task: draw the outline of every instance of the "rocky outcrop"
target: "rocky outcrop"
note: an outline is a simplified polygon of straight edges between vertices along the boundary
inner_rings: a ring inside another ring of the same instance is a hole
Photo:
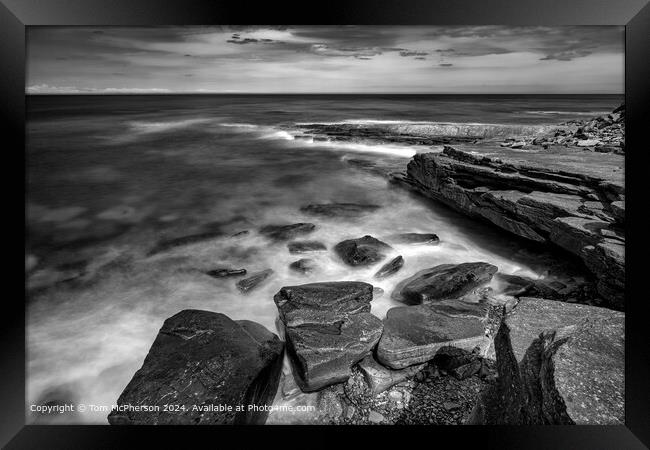
[[[271,269],[267,269],[253,274],[249,277],[241,280],[236,283],[237,288],[243,293],[247,293],[257,288],[274,274],[274,271]]]
[[[496,266],[482,262],[475,263],[449,264],[442,264],[429,269],[425,269],[402,281],[396,286],[391,296],[394,300],[413,305],[437,300],[461,297],[475,288],[489,282],[498,269]]]
[[[280,241],[292,239],[299,235],[307,234],[313,232],[315,229],[315,225],[311,223],[294,223],[296,224],[282,225],[267,225],[260,228],[259,233],[273,240]]]
[[[371,352],[382,335],[382,321],[369,312],[373,289],[372,285],[361,282],[326,282],[284,287],[275,295],[274,300],[280,313],[280,318],[284,325],[288,351],[295,379],[302,390],[306,392],[315,391],[336,383],[349,379],[351,367]]]
[[[402,256],[398,256],[393,259],[380,268],[378,272],[374,276],[375,278],[380,279],[385,278],[394,274],[400,270],[403,266],[404,260]]]
[[[355,218],[375,211],[381,207],[379,205],[369,204],[343,203],[327,203],[325,204],[312,204],[304,206],[300,208],[301,212],[313,215],[328,217]]]
[[[470,423],[479,424],[624,424],[624,314],[603,308],[532,298],[523,298],[511,314],[507,315],[494,339],[494,349],[499,377],[496,385],[486,390],[482,395],[473,412]]]
[[[181,425],[200,424],[263,424],[268,413],[259,408],[249,410],[249,405],[270,406],[278,386],[282,365],[284,345],[275,335],[259,324],[249,321],[234,321],[222,314],[197,310],[184,310],[166,320],[159,332],[141,367],[135,374],[118,399],[117,404],[120,408],[113,411],[107,418],[112,425],[131,424],[177,424]],[[214,405],[232,406],[230,410],[217,410]],[[165,410],[165,405],[178,405],[177,409]],[[237,405],[244,405],[244,411],[236,411]]]
[[[470,303],[459,300],[442,300],[434,303],[414,306],[397,307],[389,310],[384,321],[384,330],[377,349],[377,357],[380,363],[394,369],[400,369],[431,360],[442,347],[451,347],[471,351],[478,346],[481,354],[487,351],[490,342],[489,333],[489,319],[494,310],[486,303]]]
[[[624,269],[624,246],[625,240],[617,202],[625,201],[622,167],[623,162],[620,156],[565,150],[526,154],[525,159],[511,150],[488,147],[473,147],[473,154],[446,146],[442,153],[416,154],[408,165],[407,176],[402,180],[425,195],[442,202],[470,216],[480,218],[525,239],[542,243],[552,243],[579,257],[598,280],[598,293],[613,306],[623,308]],[[481,156],[480,152],[491,153],[491,156]]]
[[[345,262],[351,266],[366,266],[376,264],[385,258],[387,253],[393,249],[389,245],[371,236],[367,235],[361,238],[345,240],[337,244],[334,248],[335,253]]]

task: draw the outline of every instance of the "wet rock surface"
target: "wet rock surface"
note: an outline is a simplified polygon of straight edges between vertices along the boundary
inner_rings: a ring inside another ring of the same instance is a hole
[[[480,218],[516,235],[535,242],[552,243],[580,258],[598,280],[597,291],[610,305],[622,308],[625,269],[624,260],[624,233],[621,227],[620,212],[613,203],[624,201],[623,160],[619,155],[592,153],[569,149],[545,150],[523,155],[509,149],[501,149],[488,146],[472,147],[471,151],[446,146],[442,153],[416,154],[408,165],[407,174],[403,181],[425,195],[448,205],[470,216]]]
[[[490,319],[497,320],[492,317],[499,314],[488,303],[470,303],[459,300],[442,300],[434,303],[412,306],[397,307],[389,310],[384,321],[384,331],[377,347],[377,358],[380,363],[394,369],[399,369],[431,360],[444,347],[454,347],[464,350],[471,351],[478,346],[481,353],[486,352],[490,344],[489,331]]]
[[[142,368],[137,371],[118,399],[117,405],[137,405],[160,406],[160,411],[138,411],[129,409],[113,412],[107,417],[110,424],[264,424],[267,412],[244,412],[197,410],[194,406],[254,404],[260,406],[270,405],[278,385],[281,371],[284,345],[277,336],[255,322],[247,321],[234,321],[222,314],[197,310],[183,310],[165,321],[144,361]],[[185,411],[163,411],[163,406],[168,404],[185,405]]]
[[[425,269],[406,279],[397,284],[391,296],[394,300],[413,305],[448,298],[458,298],[479,286],[489,282],[498,269],[496,266],[482,262],[475,263],[449,264],[442,264],[429,269]]]
[[[404,264],[404,260],[402,256],[398,256],[393,259],[380,268],[374,276],[375,278],[380,279],[388,277],[398,272],[402,268]]]
[[[247,293],[257,288],[274,274],[274,271],[271,269],[266,269],[266,270],[255,273],[248,277],[237,282],[236,287],[243,293]]]
[[[393,250],[391,246],[371,236],[367,235],[361,238],[345,240],[337,244],[334,248],[335,253],[345,262],[351,266],[364,266],[376,264],[385,258],[387,253]]]
[[[483,393],[472,414],[471,423],[484,424],[624,424],[624,314],[603,308],[532,298],[523,298],[511,314],[506,316],[494,340],[499,382]]]
[[[206,272],[206,274],[214,278],[221,278],[235,276],[241,276],[247,273],[246,269],[219,268],[212,270]]]
[[[289,264],[289,268],[293,271],[303,274],[309,274],[315,271],[317,267],[316,263],[314,260],[307,258],[303,258]]]

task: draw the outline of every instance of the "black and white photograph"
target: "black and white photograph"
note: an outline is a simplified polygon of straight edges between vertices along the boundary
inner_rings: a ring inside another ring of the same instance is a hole
[[[625,425],[625,155],[626,151],[625,27],[612,25],[532,26],[496,25],[293,25],[113,26],[28,26],[25,39],[25,217],[25,423],[37,425]]]

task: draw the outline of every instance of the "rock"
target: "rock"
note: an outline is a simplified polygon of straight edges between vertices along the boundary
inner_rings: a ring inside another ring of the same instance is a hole
[[[624,314],[608,309],[525,297],[511,315],[506,316],[495,338],[498,379],[497,383],[483,393],[473,412],[469,422],[473,424],[586,424],[593,425],[624,424]]]
[[[122,411],[114,410],[108,416],[109,423],[114,425],[131,424],[171,424],[175,425],[204,424],[264,424],[268,411],[248,411],[248,405],[270,406],[279,382],[283,358],[284,345],[277,336],[255,322],[247,321],[234,321],[222,314],[197,310],[184,310],[166,320],[159,332],[141,367],[135,374],[118,399],[117,404],[126,409]],[[159,411],[137,411],[127,405],[159,406]],[[163,407],[170,404],[184,406],[185,410],[164,411]],[[222,411],[209,409],[213,405],[231,406],[232,410]],[[236,405],[245,405],[245,411],[235,412]]]
[[[384,259],[387,253],[393,249],[389,245],[371,236],[367,235],[361,238],[345,240],[337,244],[333,249],[341,259],[349,265],[354,266],[364,266],[374,264]]]
[[[579,140],[576,145],[580,147],[588,147],[595,146],[601,143],[601,141],[597,139],[585,139],[583,140]]]
[[[373,287],[373,299],[376,299],[382,297],[384,294],[385,293],[383,289],[378,287]]]
[[[527,143],[523,141],[519,141],[517,142],[513,142],[509,147],[514,149],[518,149],[523,148],[526,144]]]
[[[401,244],[405,244],[418,245],[422,244],[431,245],[435,245],[439,243],[439,239],[437,235],[432,233],[402,233],[400,234],[395,234],[387,236],[384,240],[392,243]]]
[[[584,300],[590,300],[593,296],[595,292],[595,287],[593,283],[582,280],[577,280],[571,277],[559,279],[552,277],[548,279],[533,279],[520,276],[497,273],[494,278],[501,286],[500,292],[504,295],[518,297],[522,296],[547,298],[548,299],[567,301],[572,298]]]
[[[624,224],[625,220],[625,203],[622,201],[615,201],[610,204],[610,208],[613,215],[617,222],[621,224]]]
[[[327,203],[325,204],[312,204],[301,207],[299,211],[309,214],[330,217],[336,217],[353,218],[374,212],[381,207],[379,205],[369,204],[343,203]]]
[[[373,276],[379,279],[387,277],[396,273],[403,267],[404,261],[402,256],[398,256],[393,259],[380,268],[378,272]]]
[[[290,253],[294,254],[299,253],[303,253],[322,252],[327,250],[326,246],[322,243],[317,241],[294,241],[287,244]]]
[[[368,416],[368,421],[372,423],[381,423],[385,421],[386,420],[384,416],[378,412],[373,410],[371,410]]]
[[[152,256],[156,254],[170,250],[178,247],[190,245],[221,237],[225,234],[220,231],[214,231],[212,232],[199,233],[168,239],[164,239],[160,241],[149,251],[148,256]]]
[[[326,311],[341,314],[353,314],[371,311],[370,303],[373,298],[373,286],[364,282],[341,281],[339,282],[324,282],[282,287],[274,297],[274,301],[279,311],[282,321],[290,312],[309,310]]]
[[[376,350],[379,363],[394,369],[398,369],[432,360],[441,348],[450,346],[470,351],[477,346],[486,350],[490,341],[486,334],[486,322],[491,310],[487,304],[466,303],[460,300],[444,300],[435,303],[413,306],[397,307],[389,310],[384,321],[384,332]]]
[[[216,269],[205,272],[208,275],[215,278],[220,278],[234,276],[244,275],[247,273],[246,269],[239,269],[219,268],[221,269]]]
[[[311,259],[307,258],[303,258],[293,262],[289,266],[289,268],[294,271],[304,274],[308,274],[313,272],[316,267],[316,263]]]
[[[279,241],[292,239],[299,235],[306,234],[313,232],[315,228],[315,225],[311,223],[294,223],[296,224],[284,225],[267,225],[259,229],[259,233],[273,240]]]
[[[247,293],[256,288],[270,277],[275,272],[271,269],[266,269],[266,270],[258,272],[254,274],[247,278],[238,281],[236,285],[239,290],[243,293]]]
[[[473,289],[489,282],[498,269],[496,266],[482,262],[475,263],[449,264],[440,265],[420,271],[399,283],[395,288],[391,297],[395,300],[411,305],[448,298],[459,298]]]
[[[378,394],[416,374],[422,370],[425,366],[424,364],[416,365],[400,370],[392,370],[378,363],[372,355],[367,355],[363,360],[358,363],[359,370],[361,371],[373,394]]]
[[[481,369],[482,365],[481,361],[477,359],[471,362],[455,368],[449,371],[450,375],[451,374],[459,380],[462,380],[474,375],[475,374],[479,373],[480,369]]]
[[[470,147],[473,153],[446,146],[442,153],[417,153],[408,165],[404,182],[423,194],[472,217],[480,218],[522,238],[541,243],[552,243],[579,257],[599,281],[597,291],[611,306],[621,308],[625,274],[623,251],[602,248],[607,238],[598,229],[617,227],[611,203],[623,200],[625,194],[621,155],[599,154],[553,147],[543,152],[526,153],[525,157],[509,149],[486,145]]]
[[[324,282],[284,287],[275,295],[274,299],[285,327],[288,352],[296,381],[303,391],[308,392],[319,390],[327,386],[349,379],[351,367],[371,352],[381,336],[383,326],[381,320],[369,313],[373,292],[372,284],[360,282]]]

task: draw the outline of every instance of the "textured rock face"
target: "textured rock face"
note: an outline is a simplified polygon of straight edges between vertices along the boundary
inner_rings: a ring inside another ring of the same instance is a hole
[[[298,286],[283,287],[275,296],[274,300],[279,310],[281,319],[284,324],[288,350],[296,381],[302,390],[306,392],[319,390],[329,385],[345,381],[350,375],[351,367],[371,352],[381,336],[383,326],[381,320],[369,313],[373,292],[372,285],[361,282],[331,282],[327,283],[314,283]]]
[[[284,345],[277,336],[255,322],[247,321],[234,321],[222,314],[197,310],[184,310],[166,320],[145,359],[142,368],[137,371],[119,398],[117,404],[123,407],[140,405],[159,406],[161,411],[114,411],[108,417],[109,424],[263,424],[268,413],[248,411],[248,405],[269,406],[276,392],[281,372]],[[232,405],[232,411],[209,411],[209,405]],[[163,411],[163,405],[185,405],[185,411]],[[245,411],[235,412],[235,406],[246,405]],[[195,405],[206,410],[195,410]]]
[[[624,233],[622,227],[620,202],[624,201],[623,160],[617,155],[565,150],[534,152],[525,156],[525,160],[510,150],[475,147],[480,151],[497,153],[504,156],[498,158],[476,155],[446,146],[441,154],[416,154],[409,163],[405,181],[425,195],[445,203],[466,214],[484,219],[514,234],[533,241],[553,243],[581,258],[598,279],[598,293],[613,306],[622,307],[624,283]]]
[[[314,260],[307,258],[303,258],[293,262],[289,264],[289,268],[294,271],[299,273],[306,274],[312,273],[316,268],[317,266]]]
[[[385,240],[392,243],[402,244],[417,245],[435,245],[439,243],[439,239],[437,235],[432,233],[403,233],[399,234],[395,234],[387,236]]]
[[[523,298],[515,309],[503,322],[494,340],[499,378],[496,386],[484,392],[473,412],[471,424],[624,424],[624,314],[608,309],[533,298]]]
[[[247,293],[261,285],[265,281],[275,273],[272,269],[266,269],[268,270],[261,271],[251,275],[250,277],[243,279],[236,283],[237,288],[243,293]]]
[[[439,300],[447,298],[458,298],[475,288],[490,281],[492,277],[498,270],[496,266],[481,262],[473,263],[445,264],[421,271],[399,283],[391,295],[394,300],[413,305],[434,300]]]
[[[333,249],[341,259],[349,265],[354,266],[365,266],[377,263],[384,259],[386,254],[393,249],[387,244],[371,236],[367,235],[361,238],[345,240],[337,244]]]
[[[469,351],[478,346],[484,351],[488,348],[490,340],[487,334],[487,323],[491,308],[485,303],[469,303],[458,300],[444,300],[435,303],[413,306],[397,307],[389,310],[384,321],[384,331],[377,349],[377,358],[382,364],[394,369],[400,369],[431,360],[441,348],[450,346]]]

